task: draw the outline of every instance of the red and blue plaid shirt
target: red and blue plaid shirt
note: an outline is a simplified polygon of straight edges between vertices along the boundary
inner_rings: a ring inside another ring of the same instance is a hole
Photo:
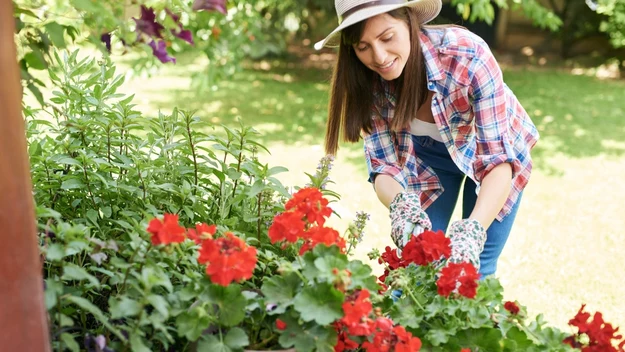
[[[511,163],[513,180],[510,195],[497,217],[499,221],[509,213],[530,178],[532,166],[530,151],[537,141],[539,136],[534,124],[513,93],[503,81],[500,68],[488,46],[482,39],[469,31],[458,27],[431,27],[422,29],[420,37],[427,73],[428,89],[434,92],[431,108],[435,122],[452,159],[461,171],[476,183],[478,189],[483,178],[496,166],[503,163]],[[376,93],[371,134],[364,135],[364,150],[369,172],[369,181],[372,182],[377,174],[390,175],[408,191],[420,193],[420,198],[424,209],[433,203],[443,191],[441,183],[433,170],[425,164],[415,153],[409,127],[399,132],[392,132],[388,127],[394,113],[396,98],[393,93],[392,84],[380,79],[380,88]]]

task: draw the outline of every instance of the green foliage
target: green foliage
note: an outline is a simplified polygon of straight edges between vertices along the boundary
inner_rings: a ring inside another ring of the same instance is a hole
[[[236,130],[227,128],[220,135],[204,132],[213,127],[204,125],[189,112],[175,110],[152,119],[145,119],[134,108],[132,98],[115,92],[124,81],[109,62],[85,58],[80,60],[75,52],[70,55],[54,55],[54,64],[60,71],[49,71],[55,90],[47,109],[26,109],[27,133],[42,251],[45,256],[46,304],[49,311],[54,346],[73,346],[87,334],[108,336],[114,349],[132,346],[133,350],[179,348],[198,337],[211,321],[222,320],[228,326],[237,325],[242,319],[246,298],[240,293],[223,292],[206,282],[205,275],[195,259],[195,244],[186,242],[165,251],[154,250],[145,231],[147,220],[165,212],[178,214],[182,223],[190,226],[198,222],[216,223],[247,238],[251,242],[266,242],[266,227],[281,206],[279,200],[289,194],[274,175],[285,168],[272,168],[257,161],[256,154],[264,147],[253,140],[254,130],[246,127]],[[191,303],[203,299],[219,309],[211,311],[189,310]],[[227,332],[228,345],[239,346],[242,340],[237,332]],[[276,270],[267,263],[266,270]]]
[[[625,1],[621,0],[600,0],[598,3],[597,12],[606,16],[600,26],[601,31],[608,33],[612,44],[616,48],[620,48],[625,46]]]

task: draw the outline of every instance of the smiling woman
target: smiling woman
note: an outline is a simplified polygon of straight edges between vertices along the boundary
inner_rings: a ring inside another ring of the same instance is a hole
[[[390,211],[392,240],[401,249],[412,235],[418,235],[425,229],[446,231],[458,252],[452,256],[468,260],[479,269],[482,276],[495,275],[498,259],[508,238],[532,169],[531,151],[538,139],[538,133],[532,121],[513,93],[504,82],[500,68],[488,46],[482,39],[464,28],[455,26],[426,26],[441,11],[441,0],[336,0],[335,5],[340,24],[326,38],[315,45],[317,49],[327,46],[338,46],[338,57],[333,76],[326,136],[326,153],[336,154],[340,137],[349,143],[364,139],[364,154],[369,173],[369,182],[373,184],[378,198]],[[451,216],[463,188],[463,219],[451,222]]]

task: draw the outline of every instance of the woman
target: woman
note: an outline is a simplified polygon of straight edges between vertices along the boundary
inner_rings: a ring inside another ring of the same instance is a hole
[[[486,43],[468,30],[455,26],[422,26],[437,16],[441,8],[441,0],[384,0],[376,1],[354,0],[335,0],[340,25],[314,48],[338,45],[338,57],[333,76],[326,139],[326,153],[336,154],[340,135],[347,142],[356,142],[363,138],[365,155],[371,182],[380,201],[390,208],[393,241],[401,249],[411,235],[420,233],[423,229],[444,230],[452,240],[452,261],[471,261],[484,277],[495,273],[498,258],[508,237],[532,168],[530,151],[538,140],[536,128],[514,94],[503,82],[501,70]],[[448,225],[463,184],[462,219]]]

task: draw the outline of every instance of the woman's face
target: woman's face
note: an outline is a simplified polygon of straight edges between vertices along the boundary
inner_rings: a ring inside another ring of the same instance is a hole
[[[352,45],[357,56],[362,63],[369,68],[380,75],[385,80],[394,80],[400,76],[410,55],[411,47],[409,28],[406,22],[395,18],[385,13],[368,19],[359,42]]]

